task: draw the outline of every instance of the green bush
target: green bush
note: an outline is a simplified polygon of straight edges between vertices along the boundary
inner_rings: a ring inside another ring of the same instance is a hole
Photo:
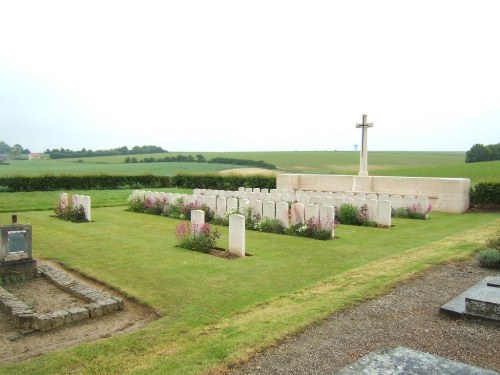
[[[319,219],[311,218],[303,224],[300,223],[290,226],[286,231],[287,234],[296,236],[312,238],[320,240],[328,240],[332,239],[332,232],[338,223],[333,222],[331,223],[326,223],[326,227]]]
[[[266,217],[264,217],[254,225],[253,229],[262,232],[279,234],[283,234],[286,233],[286,229],[282,222],[279,220]]]
[[[335,207],[335,217],[336,221],[340,224],[354,225],[359,226],[363,226],[376,227],[377,223],[375,221],[369,220],[368,213],[368,208],[366,204],[359,208],[354,205],[349,203],[345,203],[339,207]]]
[[[482,182],[477,184],[474,188],[471,188],[470,197],[470,201],[471,205],[484,208],[500,208],[500,182]]]
[[[175,235],[179,242],[178,246],[182,248],[204,252],[209,252],[210,250],[215,248],[217,240],[220,236],[220,233],[216,230],[212,230],[211,226],[207,223],[200,226],[194,225],[186,222],[177,226],[175,230]]]
[[[239,175],[225,175],[225,176],[214,174],[178,174],[175,176],[171,177],[171,186],[182,188],[197,188],[206,189],[229,190],[236,190],[240,187],[265,188],[271,189],[276,188],[276,176],[254,175],[243,176]]]
[[[492,268],[500,268],[500,251],[496,249],[488,248],[480,250],[476,255],[476,258],[481,266],[483,267]]]
[[[74,207],[69,206],[65,205],[61,202],[55,207],[54,211],[56,216],[61,219],[73,222],[86,222],[85,213],[85,208],[81,205]]]
[[[33,191],[74,190],[95,190],[131,188],[135,189],[140,188],[147,188],[170,187],[170,178],[166,176],[140,175],[135,176],[129,175],[108,175],[102,174],[100,175],[67,175],[53,176],[49,175],[39,176],[26,176],[0,177],[0,186],[7,186],[10,192]]]
[[[496,233],[486,240],[485,244],[487,248],[491,248],[500,251],[500,231],[497,231]]]

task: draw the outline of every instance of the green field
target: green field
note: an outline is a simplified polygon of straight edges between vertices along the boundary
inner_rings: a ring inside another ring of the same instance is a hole
[[[369,152],[369,174],[375,175],[469,178],[475,183],[482,181],[500,181],[500,161],[465,164],[465,152]],[[111,156],[74,159],[42,160],[29,160],[10,161],[10,165],[0,165],[0,176],[54,174],[93,174],[97,173],[118,174],[135,174],[174,175],[180,172],[216,172],[228,169],[238,168],[238,166],[225,164],[176,162],[172,163],[124,163],[125,156]],[[256,160],[261,160],[276,165],[279,173],[357,174],[359,167],[359,153],[342,151],[284,151],[282,152],[246,152],[202,153],[206,158],[223,157]],[[137,155],[136,158],[153,157],[159,158],[165,155],[174,156],[178,154],[195,156],[197,152]]]
[[[464,259],[500,226],[500,216],[493,213],[471,213],[458,215],[433,213],[428,221],[395,219],[391,229],[341,226],[336,230],[337,240],[323,241],[250,231],[246,233],[247,252],[254,256],[231,261],[178,248],[172,231],[180,221],[163,217],[129,212],[122,206],[93,208],[91,223],[75,224],[51,217],[51,211],[33,211],[20,213],[18,221],[33,224],[33,253],[36,258],[53,259],[122,291],[161,312],[160,319],[141,330],[77,346],[16,365],[0,367],[0,374],[124,374],[199,374],[229,365],[258,351],[346,306],[382,293],[394,283],[428,267],[450,259]],[[222,237],[218,245],[225,248],[229,244],[227,227],[219,227]],[[51,191],[31,197],[33,201],[54,198]],[[0,223],[9,222],[11,212],[0,213]]]

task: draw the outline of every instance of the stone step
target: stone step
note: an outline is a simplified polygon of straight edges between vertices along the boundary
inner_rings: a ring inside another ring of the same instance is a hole
[[[482,289],[473,297],[466,297],[465,300],[466,311],[478,313],[483,314],[489,316],[494,319],[500,319],[500,289],[493,287],[488,286]]]

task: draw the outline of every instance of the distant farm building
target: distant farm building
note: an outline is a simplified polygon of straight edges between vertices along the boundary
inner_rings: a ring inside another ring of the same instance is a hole
[[[37,160],[41,159],[41,154],[37,153],[30,153],[28,157],[29,160]]]

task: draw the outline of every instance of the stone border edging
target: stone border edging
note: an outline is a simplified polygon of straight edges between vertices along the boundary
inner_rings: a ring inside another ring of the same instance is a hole
[[[0,286],[0,304],[12,318],[15,326],[18,328],[29,328],[42,331],[46,331],[57,328],[63,325],[85,320],[93,318],[124,309],[124,302],[121,298],[110,296],[80,283],[67,275],[63,272],[47,265],[39,265],[37,268],[38,273],[45,278],[64,291],[84,300],[88,303],[82,307],[74,307],[48,313],[36,313],[25,303],[12,294]]]

